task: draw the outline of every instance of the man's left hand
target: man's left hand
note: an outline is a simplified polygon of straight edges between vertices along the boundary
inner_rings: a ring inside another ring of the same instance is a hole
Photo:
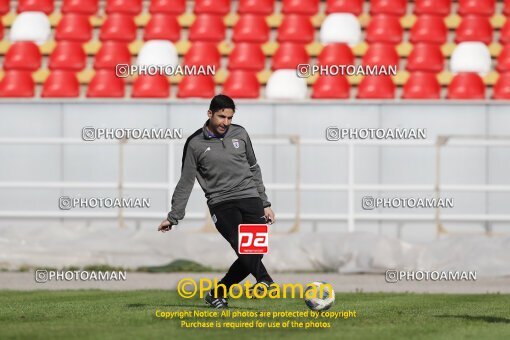
[[[275,221],[275,215],[271,208],[270,207],[266,207],[265,209],[264,207],[264,215],[268,224],[273,224]]]

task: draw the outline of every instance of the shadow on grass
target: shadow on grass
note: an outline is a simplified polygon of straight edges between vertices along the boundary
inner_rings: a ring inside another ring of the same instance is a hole
[[[134,303],[132,304],[127,304],[126,307],[131,308],[153,308],[172,307],[193,308],[208,309],[214,309],[210,307],[204,304],[164,304],[158,305],[148,304],[138,303]],[[239,307],[229,306],[229,308],[227,309],[234,310],[259,310],[259,309],[248,307]]]
[[[437,315],[434,317],[447,318],[455,318],[462,319],[470,321],[483,321],[489,323],[505,323],[510,324],[510,319],[506,318],[497,317],[491,316],[484,316],[462,315]]]

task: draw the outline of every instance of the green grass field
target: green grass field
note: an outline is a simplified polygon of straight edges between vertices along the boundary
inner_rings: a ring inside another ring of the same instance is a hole
[[[175,291],[142,291],[116,292],[93,290],[76,291],[0,291],[0,339],[16,338],[33,339],[37,338],[60,339],[76,338],[81,339],[222,339],[259,339],[270,336],[281,339],[305,338],[310,339],[376,339],[510,339],[510,295],[491,294],[483,295],[472,295],[357,293],[338,293],[332,311],[356,310],[357,318],[332,320],[330,329],[271,328],[233,329],[218,328],[214,329],[182,329],[178,319],[162,319],[155,316],[156,310],[165,311],[195,310],[210,311],[199,298],[187,300],[180,298]],[[264,300],[241,299],[230,302],[230,311],[308,311],[302,299]],[[292,320],[288,318],[262,319],[270,322]],[[222,319],[212,319],[213,321],[234,321]],[[293,320],[306,322],[305,318]],[[241,319],[248,322],[253,319]],[[196,320],[211,320],[202,318]]]

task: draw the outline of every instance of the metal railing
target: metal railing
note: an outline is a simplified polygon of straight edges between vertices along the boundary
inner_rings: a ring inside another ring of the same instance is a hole
[[[510,186],[496,185],[449,185],[440,183],[441,147],[447,144],[451,146],[510,146],[510,137],[502,137],[490,140],[475,136],[438,136],[437,141],[383,140],[348,140],[330,141],[318,139],[303,139],[296,135],[274,138],[252,138],[255,145],[293,145],[297,148],[295,154],[296,160],[295,179],[294,183],[266,183],[267,190],[295,191],[295,213],[279,213],[277,219],[295,221],[291,231],[299,231],[300,221],[346,221],[350,232],[354,231],[356,221],[427,221],[436,222],[438,233],[444,231],[442,221],[488,222],[510,221],[510,215],[476,214],[456,214],[442,215],[438,208],[435,213],[421,214],[404,214],[356,213],[355,195],[356,191],[422,191],[434,193],[439,197],[441,191],[499,192],[510,192]],[[0,138],[0,145],[119,145],[119,165],[117,181],[105,182],[59,181],[0,181],[0,188],[19,188],[98,189],[116,189],[120,198],[124,189],[154,189],[167,191],[167,206],[169,207],[173,190],[177,182],[173,164],[176,157],[175,147],[185,142],[181,140],[109,140],[85,141],[73,138]],[[436,180],[434,184],[355,184],[354,172],[355,146],[431,147],[436,149]],[[321,184],[301,183],[301,160],[302,146],[312,146],[347,148],[347,184]],[[148,183],[144,182],[127,182],[124,178],[124,150],[127,145],[167,145],[168,160],[167,169],[167,182]],[[121,227],[126,219],[163,219],[167,212],[133,212],[118,208],[111,211],[56,211],[6,210],[0,211],[0,217],[21,219],[32,218],[43,218],[116,219]],[[347,212],[339,214],[311,213],[301,213],[301,194],[306,191],[321,191],[328,192],[347,191]],[[204,220],[207,216],[207,212],[195,212],[186,213],[186,219],[195,219]],[[199,186],[195,184],[193,190],[199,190]]]
[[[435,155],[436,153],[435,162],[436,169],[435,178],[435,194],[438,199],[441,195],[441,191],[458,191],[481,192],[510,192],[510,185],[441,185],[441,169],[442,157],[441,152],[443,148],[447,146],[454,147],[477,146],[478,147],[510,147],[510,136],[495,136],[459,135],[440,135],[436,137]],[[500,214],[496,215],[492,214],[465,215],[460,221],[469,221],[490,222],[506,222],[510,221],[510,214]],[[442,223],[451,219],[454,215],[442,216],[440,207],[435,209],[435,220],[437,235],[449,233]],[[490,228],[486,225],[486,235],[492,234]]]

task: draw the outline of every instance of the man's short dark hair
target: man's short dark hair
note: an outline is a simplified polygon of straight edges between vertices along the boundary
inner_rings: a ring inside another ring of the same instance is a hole
[[[219,94],[212,98],[209,109],[213,113],[223,109],[232,109],[235,113],[235,105],[233,99],[228,96],[221,94]]]

